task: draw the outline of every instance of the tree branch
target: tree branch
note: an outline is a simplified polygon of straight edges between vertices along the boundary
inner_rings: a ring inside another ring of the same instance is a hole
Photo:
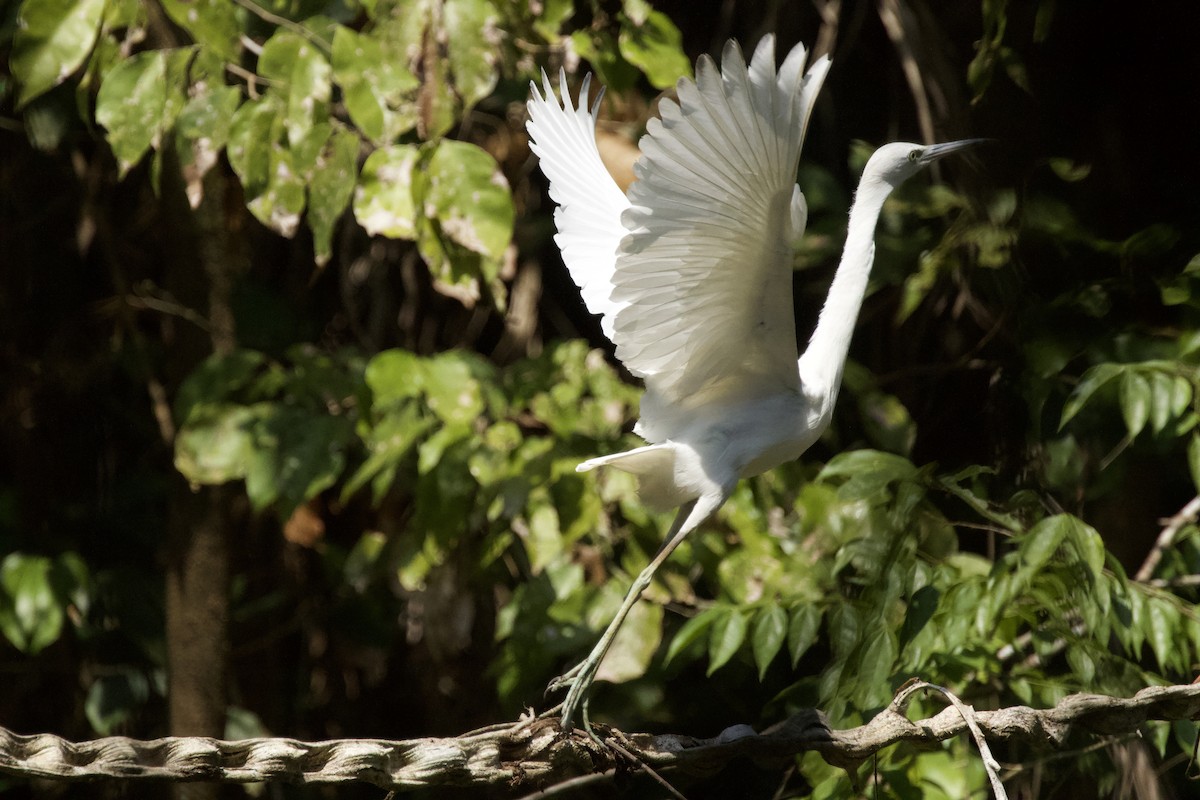
[[[364,782],[391,789],[426,787],[493,787],[527,791],[618,766],[618,756],[578,731],[564,734],[555,718],[528,718],[509,726],[496,726],[455,738],[429,738],[400,741],[346,739],[314,742],[267,738],[227,741],[201,737],[172,737],[143,742],[118,736],[76,743],[48,734],[21,736],[0,727],[0,772],[19,776],[71,780],[102,778],[240,782],[277,781],[315,783]],[[966,719],[954,705],[927,719],[912,722],[902,712],[913,691],[906,687],[891,705],[862,727],[831,731],[819,711],[807,710],[758,735],[746,725],[735,725],[711,740],[677,735],[625,734],[602,725],[593,725],[600,738],[615,740],[632,757],[658,771],[714,772],[738,756],[787,761],[803,751],[817,750],[829,763],[850,768],[882,749],[900,742],[937,743],[967,730]],[[1200,684],[1145,688],[1130,699],[1088,694],[1069,695],[1053,708],[1041,710],[1020,706],[970,714],[989,742],[1016,741],[1057,750],[1075,735],[1111,736],[1131,732],[1147,720],[1179,720],[1200,717]]]

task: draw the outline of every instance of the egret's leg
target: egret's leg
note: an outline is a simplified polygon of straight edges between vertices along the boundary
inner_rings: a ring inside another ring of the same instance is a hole
[[[724,492],[718,495],[706,495],[681,507],[661,548],[654,558],[639,574],[630,588],[615,616],[587,658],[562,676],[551,683],[550,689],[554,690],[569,686],[569,690],[561,710],[561,727],[570,730],[572,719],[591,685],[599,666],[628,614],[651,582],[656,571],[684,539],[688,533],[696,528],[722,504],[728,495]]]

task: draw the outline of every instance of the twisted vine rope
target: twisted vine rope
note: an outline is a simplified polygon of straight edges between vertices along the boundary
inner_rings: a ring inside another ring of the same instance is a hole
[[[555,718],[545,716],[492,727],[454,738],[427,738],[399,741],[346,739],[311,743],[275,737],[230,741],[196,737],[174,737],[143,741],[114,736],[85,742],[71,742],[51,734],[19,735],[0,727],[0,772],[18,776],[73,780],[103,778],[238,782],[365,782],[391,789],[443,786],[541,787],[579,775],[607,770],[616,765],[616,751],[626,751],[652,768],[712,772],[737,755],[786,759],[806,750],[817,750],[831,763],[850,767],[883,748],[902,741],[932,743],[954,737],[966,729],[970,718],[990,741],[1018,740],[1052,749],[1061,748],[1074,734],[1117,735],[1131,732],[1147,720],[1179,720],[1200,718],[1200,685],[1150,687],[1127,699],[1081,693],[1066,697],[1053,708],[1039,710],[1022,706],[986,711],[949,707],[929,718],[913,722],[902,714],[913,693],[929,684],[902,688],[891,705],[862,727],[831,731],[818,711],[806,711],[760,734],[741,724],[710,740],[674,735],[627,734],[598,724],[596,733],[620,746],[602,747],[581,732],[562,733]]]

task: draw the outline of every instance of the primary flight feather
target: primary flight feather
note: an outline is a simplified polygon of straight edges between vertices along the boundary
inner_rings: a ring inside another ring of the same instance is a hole
[[[551,685],[571,688],[562,709],[562,725],[567,728],[620,624],[669,553],[726,500],[738,481],[799,457],[827,428],[873,258],[873,231],[884,199],[893,188],[932,160],[971,142],[929,146],[901,143],[881,147],[867,164],[851,214],[846,249],[808,349],[798,358],[792,302],[792,247],[804,231],[808,208],[795,181],[801,147],[815,100],[831,62],[822,56],[805,71],[806,50],[796,45],[777,69],[773,36],[761,40],[748,65],[735,41],[724,46],[721,69],[706,55],[697,62],[695,82],[683,79],[677,84],[678,103],[665,99],[640,142],[635,182],[625,196],[602,164],[594,136],[599,97],[589,112],[586,103],[591,76],[584,80],[576,106],[560,73],[560,104],[546,75],[528,103],[530,145],[548,179],[562,257],[586,304],[616,348],[616,357],[646,384],[636,432],[648,442],[645,447],[587,460],[578,470],[611,467],[637,475],[640,499],[653,510],[681,507],[661,550],[634,582],[620,610],[588,658]]]

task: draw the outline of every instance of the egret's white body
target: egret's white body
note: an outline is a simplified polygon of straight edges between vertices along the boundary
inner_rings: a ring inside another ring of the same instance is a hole
[[[725,45],[721,72],[707,56],[697,61],[696,80],[677,83],[679,102],[661,101],[661,119],[650,120],[628,196],[622,193],[601,162],[594,135],[597,106],[585,106],[590,77],[584,81],[577,106],[571,103],[564,76],[560,77],[561,106],[544,75],[544,95],[534,85],[527,128],[556,203],[557,244],[589,310],[598,315],[623,364],[646,383],[636,431],[649,445],[584,461],[577,469],[615,468],[637,475],[640,500],[654,510],[681,507],[662,549],[634,583],[619,612],[587,660],[552,684],[571,687],[561,714],[567,728],[621,622],[669,553],[727,499],[738,481],[798,458],[827,429],[873,260],[875,223],[890,191],[930,161],[966,143],[924,146],[899,142],[880,148],[867,163],[851,212],[845,251],[807,350],[798,358],[792,302],[792,247],[804,232],[808,207],[795,181],[801,146],[815,99],[830,65],[823,56],[805,72],[806,50],[797,45],[776,70],[773,36],[762,39],[748,66],[736,42]]]

